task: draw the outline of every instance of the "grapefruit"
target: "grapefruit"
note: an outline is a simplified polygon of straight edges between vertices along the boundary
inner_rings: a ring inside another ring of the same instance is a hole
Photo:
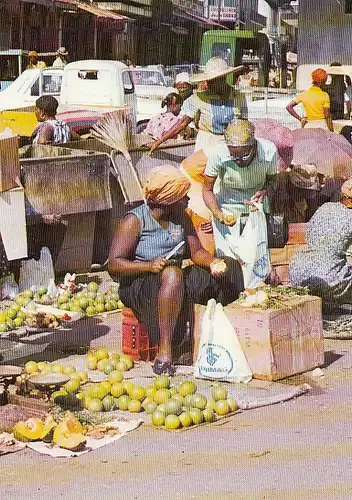
[[[145,409],[146,414],[152,414],[156,411],[158,406],[157,405],[156,403],[152,401],[148,401],[144,406],[144,411]]]
[[[178,416],[170,414],[166,416],[164,426],[168,429],[173,430],[177,429],[181,427],[181,423],[178,417]]]
[[[125,395],[123,395],[119,397],[118,401],[118,405],[120,410],[127,411],[128,409],[129,404],[131,400],[129,396]]]
[[[228,400],[218,400],[215,405],[214,410],[217,415],[219,415],[223,416],[228,414],[229,412],[230,414],[230,407],[227,401]]]
[[[92,400],[88,401],[86,407],[88,411],[93,412],[101,412],[103,409],[103,404],[101,400],[99,399],[90,399]]]
[[[158,404],[160,404],[165,403],[169,398],[170,400],[171,395],[169,390],[165,388],[164,388],[156,391],[154,395],[154,401]]]
[[[115,401],[113,396],[109,395],[106,395],[102,401],[103,409],[106,411],[110,411],[114,409],[115,405]]]
[[[117,370],[113,370],[109,373],[108,378],[109,382],[113,384],[116,383],[120,383],[123,381],[123,377],[122,373]]]
[[[216,417],[214,411],[209,407],[203,410],[204,421],[207,422],[211,422],[215,421]]]
[[[190,427],[192,424],[193,426],[193,421],[189,412],[188,411],[184,411],[179,415],[179,419],[181,423],[182,427]]]
[[[164,403],[164,407],[166,415],[180,415],[182,411],[182,404],[179,400],[172,398],[171,398]]]
[[[204,395],[199,393],[194,393],[196,394],[193,394],[190,400],[191,400],[191,406],[195,408],[197,408],[201,410],[204,410],[207,404],[207,400],[205,396]]]
[[[63,366],[59,363],[54,363],[51,365],[51,369],[52,373],[63,373]]]
[[[112,383],[110,391],[111,395],[115,397],[115,398],[119,398],[121,396],[125,394],[125,389],[122,383],[120,382],[114,382],[116,383]]]
[[[236,401],[232,398],[227,398],[227,402],[230,408],[230,411],[233,412],[237,411],[238,410],[238,406]]]
[[[98,360],[102,360],[103,359],[108,358],[108,352],[106,348],[104,347],[102,347],[97,350],[96,350],[94,354]]]
[[[181,383],[178,389],[178,391],[181,395],[185,397],[187,395],[196,393],[197,388],[195,384],[191,381],[186,381]]]
[[[130,390],[129,394],[132,400],[135,400],[142,401],[145,399],[145,395],[146,395],[144,387],[136,385]]]
[[[228,399],[227,398],[227,389],[224,387],[220,385],[215,385],[212,390],[212,396],[215,401],[224,400]]]
[[[72,365],[65,365],[67,366],[63,366],[63,373],[67,375],[69,375],[75,372],[76,372],[76,368]]]
[[[166,416],[164,412],[158,409],[154,411],[154,412],[152,415],[152,423],[156,426],[163,426],[165,421]]]
[[[201,410],[197,408],[191,408],[189,412],[190,415],[192,420],[193,424],[198,425],[204,422],[204,416]]]
[[[168,376],[164,375],[159,375],[161,376],[157,376],[154,381],[154,387],[157,389],[168,389],[170,386],[170,380]]]
[[[128,371],[128,367],[126,363],[122,360],[121,359],[116,363],[115,368],[115,369],[121,372],[123,372]]]
[[[138,413],[142,410],[141,403],[139,400],[135,399],[131,399],[128,404],[128,411],[132,412],[133,413]]]

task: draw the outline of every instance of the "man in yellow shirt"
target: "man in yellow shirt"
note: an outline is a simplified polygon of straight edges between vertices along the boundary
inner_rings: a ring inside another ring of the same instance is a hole
[[[38,58],[38,53],[35,51],[30,51],[28,55],[28,60],[29,62],[27,66],[26,65],[26,69],[41,69],[46,67],[46,63],[44,61],[40,61]]]
[[[312,128],[324,128],[333,131],[333,125],[330,113],[330,99],[328,94],[322,90],[322,87],[326,82],[328,76],[325,70],[320,68],[312,72],[312,87],[301,93],[292,101],[288,104],[286,108],[289,113],[301,123],[301,127]],[[307,117],[301,117],[293,108],[302,102]]]

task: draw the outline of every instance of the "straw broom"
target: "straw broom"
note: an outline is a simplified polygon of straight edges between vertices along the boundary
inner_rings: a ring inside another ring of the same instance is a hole
[[[131,171],[138,183],[142,192],[143,200],[146,201],[139,177],[133,164],[129,151],[129,147],[131,143],[132,131],[132,124],[131,115],[128,109],[122,109],[105,114],[97,124],[93,125],[91,133],[94,138],[106,145],[112,148],[111,161],[118,177],[121,177],[114,160],[114,155],[117,151],[121,152],[131,168]]]

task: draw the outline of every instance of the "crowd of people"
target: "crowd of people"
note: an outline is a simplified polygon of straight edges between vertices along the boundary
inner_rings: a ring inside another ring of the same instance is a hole
[[[187,345],[185,322],[193,303],[206,304],[210,297],[224,304],[234,301],[245,287],[240,258],[229,243],[240,238],[240,216],[258,209],[258,204],[262,204],[265,213],[284,214],[288,222],[307,222],[307,249],[296,253],[290,264],[290,279],[292,284],[308,286],[313,294],[321,296],[326,304],[343,305],[352,301],[352,273],[345,254],[352,243],[352,181],[345,178],[335,178],[319,171],[314,163],[295,164],[292,160],[292,144],[281,145],[291,132],[278,124],[276,134],[265,133],[248,120],[248,112],[244,94],[228,83],[228,75],[238,77],[245,70],[243,66],[231,67],[221,57],[213,57],[206,64],[203,73],[190,76],[184,72],[176,76],[174,92],[164,96],[160,113],[150,120],[145,131],[151,138],[149,148],[152,153],[168,140],[178,136],[196,138],[194,151],[178,168],[166,164],[150,171],[144,187],[145,203],[127,213],[119,222],[110,252],[109,271],[120,282],[120,296],[125,305],[131,308],[139,321],[146,325],[152,342],[159,346],[153,372],[173,374],[175,361],[181,353],[179,347]],[[302,128],[323,129],[333,134],[333,121],[343,115],[349,92],[339,75],[334,74],[328,87],[328,72],[319,68],[312,73],[312,86],[288,104],[287,111],[299,121]],[[55,118],[57,103],[53,97],[45,96],[36,101],[36,114],[39,124],[32,136],[33,144],[61,144],[75,138],[69,127]],[[66,63],[67,52],[63,47],[59,49],[57,67]],[[29,63],[35,68],[41,63],[33,52]],[[341,132],[350,143],[352,128]],[[298,104],[303,104],[304,117],[295,110]],[[265,279],[270,283],[274,279],[271,272]]]

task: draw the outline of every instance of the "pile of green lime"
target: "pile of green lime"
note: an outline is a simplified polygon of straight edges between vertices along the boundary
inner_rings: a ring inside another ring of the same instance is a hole
[[[133,368],[134,364],[133,359],[128,355],[109,352],[106,347],[101,347],[95,350],[90,350],[86,356],[85,362],[87,370],[97,370],[103,372],[108,376],[112,371],[116,370],[120,372],[124,372],[129,370]]]
[[[21,327],[26,318],[26,313],[22,309],[22,307],[26,307],[31,301],[35,293],[29,289],[17,295],[15,300],[13,304],[9,307],[5,308],[0,314],[0,333],[3,333]]]
[[[68,290],[62,292],[57,299],[56,303],[52,304],[62,310],[74,312],[84,312],[88,316],[119,309],[123,309],[124,305],[119,297],[118,291],[114,289],[105,293],[99,290],[99,285],[95,282],[91,282],[87,284],[87,289],[73,294]]]

